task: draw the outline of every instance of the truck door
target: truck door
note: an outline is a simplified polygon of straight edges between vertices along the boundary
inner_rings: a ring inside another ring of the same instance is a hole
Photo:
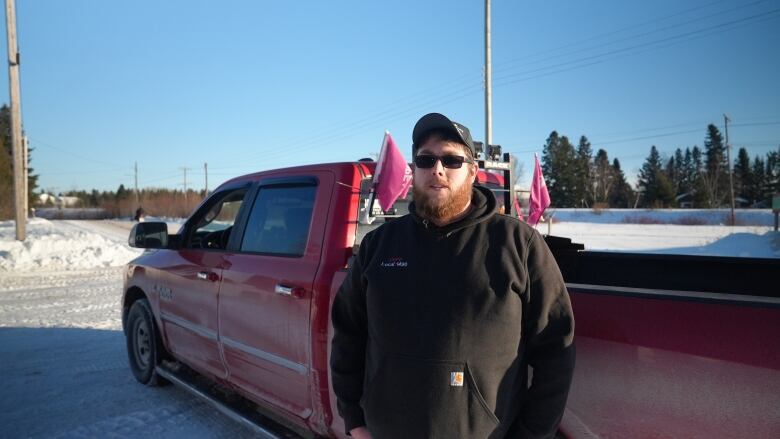
[[[312,413],[310,384],[311,340],[310,321],[313,283],[319,264],[334,178],[330,172],[315,172],[307,176],[274,178],[261,181],[249,211],[239,249],[228,256],[220,293],[220,337],[231,382],[261,399],[303,419]]]
[[[157,285],[160,299],[161,317],[169,348],[180,358],[194,368],[222,378],[226,377],[226,371],[220,355],[218,343],[218,294],[227,243],[234,223],[248,188],[235,188],[214,194],[204,206],[187,222],[182,233],[183,242],[179,249],[172,251],[167,266],[161,268]]]

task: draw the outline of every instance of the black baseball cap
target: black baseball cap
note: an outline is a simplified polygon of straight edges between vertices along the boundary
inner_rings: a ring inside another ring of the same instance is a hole
[[[413,157],[416,153],[417,149],[421,146],[420,143],[428,132],[435,130],[440,130],[452,134],[455,138],[460,140],[471,151],[472,157],[476,158],[476,153],[473,141],[469,129],[463,125],[453,121],[439,113],[429,113],[420,118],[415,125],[413,131]]]

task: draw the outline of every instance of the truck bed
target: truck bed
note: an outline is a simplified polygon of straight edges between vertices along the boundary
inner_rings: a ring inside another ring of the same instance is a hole
[[[568,437],[779,437],[780,433],[780,347],[775,338],[780,331],[780,260],[639,254],[583,251],[554,239],[548,241],[560,265],[571,296],[576,323],[577,366],[562,428]]]

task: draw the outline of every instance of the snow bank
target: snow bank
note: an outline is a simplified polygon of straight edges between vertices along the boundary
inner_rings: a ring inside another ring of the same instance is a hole
[[[38,218],[28,221],[26,241],[20,242],[15,240],[15,226],[13,221],[0,221],[0,271],[71,270],[118,266],[123,265],[139,255],[143,250],[132,249],[124,242],[115,240],[81,227],[74,223],[59,221],[55,224],[50,221]]]
[[[780,258],[780,232],[774,232],[771,227],[759,226],[697,226],[666,224],[604,224],[580,222],[563,222],[552,224],[549,230],[552,235],[571,238],[573,242],[584,244],[587,250],[636,252],[664,254],[679,254],[709,256],[725,256],[767,258]],[[548,234],[547,224],[541,224],[537,228],[541,233]]]
[[[570,222],[608,224],[667,224],[690,225],[727,225],[730,220],[730,209],[599,209],[581,209],[559,208],[546,210],[545,216],[552,215],[554,222]],[[735,214],[735,222],[737,226],[774,226],[774,216],[771,209],[736,209]]]

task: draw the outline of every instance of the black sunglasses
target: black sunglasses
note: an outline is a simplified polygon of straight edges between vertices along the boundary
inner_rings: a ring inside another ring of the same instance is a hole
[[[414,157],[414,163],[417,168],[426,169],[434,167],[437,161],[441,161],[443,167],[450,169],[458,169],[462,167],[463,163],[472,163],[474,161],[463,156],[451,155],[438,156],[434,155],[422,154]]]

